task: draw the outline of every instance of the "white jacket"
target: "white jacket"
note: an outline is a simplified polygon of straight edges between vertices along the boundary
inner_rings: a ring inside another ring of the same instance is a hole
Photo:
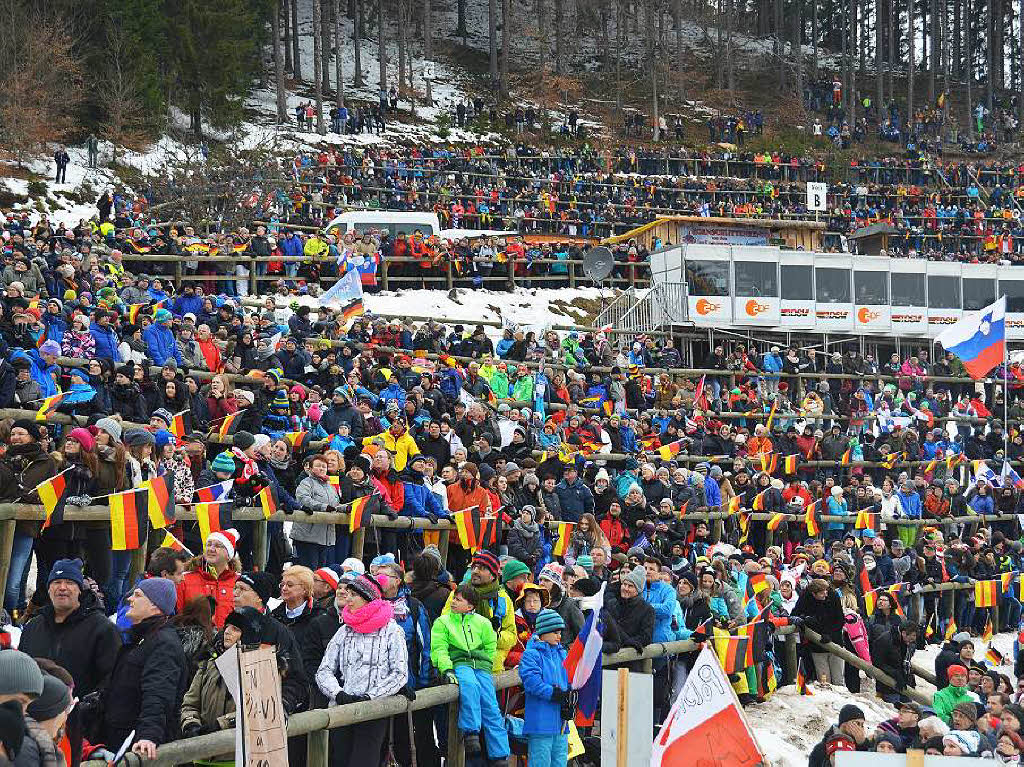
[[[320,691],[333,703],[340,690],[351,695],[365,695],[372,699],[397,694],[408,682],[408,653],[404,630],[392,619],[376,632],[365,634],[357,632],[343,623],[329,643],[315,678]]]

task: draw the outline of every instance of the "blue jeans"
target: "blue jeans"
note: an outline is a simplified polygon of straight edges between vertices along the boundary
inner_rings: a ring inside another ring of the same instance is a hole
[[[566,767],[568,759],[568,735],[531,735],[527,736],[528,742],[528,759],[530,767]]]
[[[1000,618],[1004,628],[1008,631],[1015,631],[1019,624],[1022,611],[1022,607],[1021,602],[1012,595],[1012,588],[1003,598],[1000,613]],[[996,627],[996,631],[1004,630],[999,627]]]
[[[111,572],[111,578],[103,588],[105,597],[107,613],[112,614],[116,611],[129,586],[129,578],[132,555],[133,551],[112,551]]]
[[[510,754],[508,737],[503,716],[498,706],[492,676],[490,670],[476,670],[469,666],[458,666],[454,670],[459,682],[460,705],[458,726],[462,733],[478,733],[482,727],[488,757],[492,760],[507,758]]]
[[[319,544],[293,540],[293,547],[298,563],[315,570],[326,565],[328,560],[328,553],[332,547],[324,546]]]
[[[26,605],[24,592],[22,588],[31,560],[34,542],[34,538],[30,535],[16,533],[14,537],[7,583],[4,599],[4,607],[8,612],[18,609],[23,609]]]
[[[342,532],[342,526],[338,525],[335,530],[336,542],[334,546],[328,549],[326,564],[331,566],[340,565],[345,559],[349,558],[351,550],[351,537],[347,531]]]

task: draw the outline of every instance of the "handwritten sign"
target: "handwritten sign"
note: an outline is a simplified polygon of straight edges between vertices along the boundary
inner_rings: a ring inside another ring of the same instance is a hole
[[[288,759],[285,717],[282,701],[281,683],[275,648],[268,646],[253,650],[245,650],[239,654],[239,664],[241,695],[243,703],[242,712],[238,719],[238,725],[242,728],[245,756],[244,767],[287,767]]]

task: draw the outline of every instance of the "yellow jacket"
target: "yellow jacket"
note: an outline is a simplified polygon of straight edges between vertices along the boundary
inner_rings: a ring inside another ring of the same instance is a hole
[[[396,438],[389,430],[376,435],[362,438],[363,447],[372,444],[378,439],[383,439],[385,449],[392,455],[395,471],[401,471],[406,467],[409,457],[420,453],[417,443],[407,432]]]

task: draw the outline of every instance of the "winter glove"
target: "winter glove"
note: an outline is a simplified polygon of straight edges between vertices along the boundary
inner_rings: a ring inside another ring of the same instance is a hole
[[[550,700],[561,705],[565,703],[568,697],[568,691],[554,686],[550,699]]]
[[[707,641],[709,635],[703,629],[699,629],[694,631],[691,635],[690,639],[695,643],[701,643]]]
[[[390,521],[394,521],[398,519],[399,515],[396,511],[386,508],[385,508],[384,512],[387,517]]]
[[[407,700],[411,702],[416,699],[416,693],[410,685],[406,684],[399,692],[399,694],[403,695]]]
[[[181,733],[183,738],[191,738],[199,736],[201,733],[201,724],[194,722],[192,722],[183,727]]]
[[[442,680],[444,683],[458,685],[459,681],[457,675],[452,671],[450,670],[443,675]]]
[[[439,523],[439,518],[437,514],[432,512],[427,512],[427,517],[431,523],[435,525]]]
[[[635,649],[638,654],[643,654],[645,649],[645,645],[638,640],[635,640],[631,642],[627,642],[624,646]]]
[[[348,694],[343,691],[339,691],[336,696],[335,699],[336,704],[341,705],[351,703],[355,701],[355,696]]]
[[[792,616],[788,619],[789,625],[799,628],[804,625],[804,618],[797,616]]]
[[[333,513],[337,512],[338,508],[337,507],[332,505],[329,505],[325,507],[324,511],[327,513]]]

